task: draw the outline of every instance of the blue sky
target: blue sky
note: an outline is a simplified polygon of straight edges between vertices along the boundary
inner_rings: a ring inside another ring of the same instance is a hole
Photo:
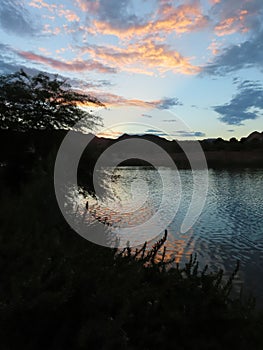
[[[99,98],[108,108],[95,111],[103,117],[106,130],[100,133],[114,138],[124,132],[148,132],[159,135],[169,135],[173,138],[184,139],[222,137],[228,139],[234,136],[240,138],[255,130],[262,131],[263,101],[263,0],[257,0],[140,0],[74,0],[68,1],[32,0],[0,0],[0,68],[2,73],[10,73],[22,67],[33,73],[41,70],[67,77],[74,88],[90,93]]]

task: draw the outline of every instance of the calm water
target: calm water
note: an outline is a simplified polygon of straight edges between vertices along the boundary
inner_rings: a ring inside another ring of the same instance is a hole
[[[168,254],[176,256],[176,261],[184,263],[191,253],[197,253],[201,267],[208,263],[211,269],[222,267],[228,274],[233,271],[237,258],[241,263],[241,268],[235,282],[236,289],[242,282],[258,298],[258,304],[263,305],[263,187],[263,170],[209,170],[209,188],[204,208],[198,220],[189,231],[184,234],[180,234],[180,227],[189,206],[192,197],[193,183],[193,178],[191,170],[180,170],[179,175],[182,191],[181,199],[179,195],[179,183],[175,171],[163,167],[159,172],[169,181],[165,183],[175,190],[168,192],[173,194],[166,200],[162,216],[169,215],[169,211],[178,205],[178,210],[173,220],[168,227],[168,237],[167,246]],[[115,168],[114,176],[105,180],[105,186],[108,190],[108,196],[113,198],[116,204],[116,211],[111,214],[106,208],[106,214],[114,226],[114,222],[120,226],[135,226],[139,223],[146,222],[160,208],[163,190],[161,177],[156,170],[150,168],[126,167]],[[137,210],[131,209],[132,215],[126,207],[126,213],[118,214],[118,205],[121,206],[123,202],[132,203],[138,199]],[[197,172],[201,182],[204,174],[202,169]],[[145,200],[144,205],[140,205]]]

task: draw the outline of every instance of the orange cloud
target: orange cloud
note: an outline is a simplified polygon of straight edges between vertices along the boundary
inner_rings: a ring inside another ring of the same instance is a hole
[[[58,10],[58,14],[59,16],[63,16],[68,20],[66,21],[72,22],[76,21],[79,22],[80,20],[80,19],[74,12],[67,9],[64,9],[62,8]]]
[[[133,71],[145,74],[153,74],[156,70],[160,73],[164,73],[168,71],[173,71],[174,73],[191,74],[195,74],[199,72],[200,68],[191,64],[188,58],[186,58],[176,51],[171,49],[166,44],[157,44],[150,40],[143,43],[130,44],[126,48],[122,48],[114,46],[109,46],[105,47],[99,46],[92,46],[82,49],[82,53],[89,53],[94,58],[101,60],[104,64],[113,66],[124,71]]]
[[[52,28],[49,24],[45,24],[42,31],[44,33],[42,34],[55,35],[59,35],[61,32],[61,27],[54,27]]]
[[[47,3],[43,0],[32,0],[29,4],[29,6],[41,9],[42,8],[46,8],[48,11],[53,12],[56,10],[57,6],[58,5],[53,4],[49,4]]]
[[[114,23],[114,21],[94,20],[93,19],[92,24],[88,30],[90,33],[95,34],[114,35],[123,40],[134,37],[156,34],[161,35],[162,33],[166,34],[175,33],[182,33],[200,30],[202,28],[208,23],[207,17],[202,14],[201,8],[198,2],[195,2],[190,5],[182,5],[175,7],[170,4],[164,3],[162,5],[155,15],[155,18],[145,23],[141,24],[137,23],[126,25],[124,20],[121,26],[120,23]],[[98,11],[98,1],[92,4],[92,13]],[[87,3],[80,0],[79,1],[83,9],[87,10]]]
[[[181,33],[198,30],[203,27],[208,23],[207,17],[202,14],[201,8],[198,2],[194,2],[193,4],[189,5],[181,5],[177,7],[172,6],[171,4],[167,4],[162,7],[159,11],[160,14],[158,19],[153,26],[156,31],[160,31],[169,32],[176,31],[177,33]]]
[[[80,21],[80,19],[75,12],[72,11],[64,8],[64,5],[49,4],[47,3],[43,0],[32,0],[29,4],[29,6],[34,7],[40,9],[44,8],[49,11],[55,13],[53,12],[57,13],[57,15],[61,17],[63,16],[65,17],[67,21],[71,22],[76,21]]]
[[[209,50],[214,54],[212,55],[216,55],[220,52],[219,47],[220,49],[220,44],[218,42],[214,41],[212,41],[208,48],[208,50]]]
[[[42,53],[46,55],[51,55],[51,52],[46,49],[48,48],[43,47],[39,47],[38,50]]]
[[[99,62],[91,60],[76,60],[72,61],[64,62],[51,58],[40,55],[35,54],[31,52],[20,51],[15,52],[21,57],[27,60],[32,61],[36,63],[40,63],[51,67],[61,71],[71,71],[75,72],[92,71],[97,71],[101,73],[115,73],[115,69],[111,67],[106,66]]]
[[[246,26],[245,21],[248,14],[249,14],[247,10],[241,10],[236,17],[229,17],[220,22],[219,24],[215,26],[215,32],[217,36],[221,36],[228,35],[238,32],[236,31],[246,32],[249,30]]]

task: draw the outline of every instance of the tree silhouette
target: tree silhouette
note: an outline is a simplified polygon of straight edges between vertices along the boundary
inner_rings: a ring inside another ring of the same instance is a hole
[[[97,125],[101,125],[101,118],[93,115],[87,112],[87,106],[91,105],[104,106],[97,99],[89,95],[74,91],[68,83],[64,80],[59,79],[56,74],[52,80],[46,73],[40,73],[32,77],[21,70],[13,74],[5,75],[0,76],[0,129],[8,129],[18,131],[26,131],[30,129],[42,129],[46,130],[57,129],[68,129],[73,127],[76,123],[85,117],[85,128],[92,129]]]

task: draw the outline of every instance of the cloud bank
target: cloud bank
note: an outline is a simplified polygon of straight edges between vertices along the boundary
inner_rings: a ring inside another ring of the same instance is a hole
[[[231,99],[229,103],[213,107],[214,111],[220,114],[219,120],[224,123],[230,125],[235,125],[239,126],[244,124],[244,121],[249,120],[253,120],[263,115],[263,85],[259,82],[255,82],[247,80],[238,85],[238,93]]]

